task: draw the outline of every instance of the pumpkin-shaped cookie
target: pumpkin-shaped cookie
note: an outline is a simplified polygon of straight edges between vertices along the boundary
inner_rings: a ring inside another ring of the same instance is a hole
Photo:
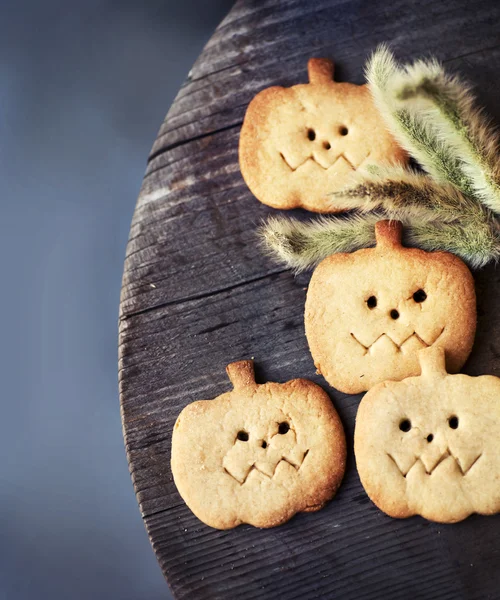
[[[427,252],[420,249],[403,247],[401,243],[402,227],[399,222],[381,221],[376,224],[376,247],[349,253],[334,254],[321,262],[313,273],[308,290],[305,311],[305,328],[309,347],[317,369],[331,385],[341,391],[354,394],[364,391],[385,380],[400,380],[420,373],[417,351],[430,346],[440,346],[446,350],[448,371],[456,372],[462,367],[472,348],[476,324],[476,303],[473,277],[464,263],[454,255],[444,252]]]
[[[357,413],[355,433],[355,456],[360,479],[369,497],[383,511],[393,517],[403,518],[417,514],[434,521],[443,522],[454,522],[462,520],[472,513],[491,514],[500,512],[500,454],[498,443],[500,432],[500,379],[492,376],[471,377],[463,374],[447,375],[443,348],[436,348],[421,350],[422,375],[399,382],[383,382],[368,392],[361,402]]]
[[[261,91],[249,104],[241,131],[239,150],[240,168],[245,181],[252,192],[262,203],[281,209],[302,207],[315,212],[337,212],[330,194],[343,188],[349,181],[353,172],[363,165],[383,162],[404,163],[408,158],[387,130],[374,104],[367,86],[333,82],[333,63],[328,59],[313,58],[307,63],[310,83],[296,85],[289,88],[275,86]]]
[[[271,527],[285,522],[298,512],[320,510],[334,495],[344,475],[346,452],[345,438],[341,422],[327,394],[317,385],[307,380],[298,379],[282,384],[275,383],[257,384],[254,378],[253,364],[250,360],[229,364],[226,371],[235,389],[212,400],[195,402],[185,407],[177,419],[173,433],[171,466],[176,486],[188,506],[199,519],[216,529],[228,529],[245,522],[258,527]]]

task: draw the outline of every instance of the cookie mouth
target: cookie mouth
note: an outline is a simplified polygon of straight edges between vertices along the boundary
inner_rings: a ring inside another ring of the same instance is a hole
[[[355,171],[367,160],[371,153],[368,153],[366,157],[356,166],[346,155],[342,153],[338,154],[334,161],[331,163],[326,165],[319,162],[317,158],[312,154],[308,156],[305,160],[296,167],[292,166],[286,158],[283,153],[280,153],[281,158],[290,170],[290,171],[295,172],[300,171],[307,163],[311,162],[313,163],[325,171],[329,171],[331,169],[339,163],[345,163],[351,169]]]
[[[374,340],[371,344],[367,346],[360,341],[352,332],[350,334],[353,340],[359,344],[364,350],[364,355],[369,354],[374,347],[376,349],[379,342],[385,338],[392,343],[397,352],[404,352],[405,346],[411,340],[416,339],[423,349],[424,348],[429,347],[436,343],[438,339],[442,336],[445,330],[444,326],[435,339],[429,342],[425,340],[422,336],[415,331],[411,334],[399,344],[387,334],[383,333]]]
[[[441,465],[448,459],[453,459],[463,476],[467,475],[475,464],[478,462],[482,455],[481,453],[472,461],[468,467],[462,466],[462,463],[458,457],[453,454],[448,447],[443,454],[438,459],[432,467],[428,469],[420,457],[417,457],[414,463],[406,471],[400,467],[397,461],[391,454],[387,453],[387,455],[397,467],[403,477],[406,478],[416,466],[420,462],[424,468],[425,473],[428,475],[432,475],[438,468]]]
[[[300,464],[286,457],[282,457],[276,464],[273,471],[272,475],[270,475],[259,468],[255,463],[251,465],[243,479],[238,478],[233,474],[225,467],[223,467],[225,472],[241,485],[243,485],[247,480],[249,476],[252,471],[257,471],[264,476],[269,479],[273,478],[279,465],[283,462],[287,463],[291,466],[297,471],[301,468],[309,451],[309,449],[304,452]]]

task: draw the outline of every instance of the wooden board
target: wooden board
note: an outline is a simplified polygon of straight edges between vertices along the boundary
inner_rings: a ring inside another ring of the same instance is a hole
[[[304,338],[303,309],[309,274],[296,277],[263,256],[256,243],[255,229],[260,220],[275,212],[256,201],[246,187],[238,170],[237,143],[245,108],[255,93],[272,84],[290,85],[307,81],[306,64],[309,56],[328,56],[336,62],[336,79],[361,83],[363,63],[379,42],[387,41],[402,61],[430,53],[477,85],[481,102],[500,122],[500,4],[493,1],[372,0],[262,1],[238,1],[199,57],[163,123],[153,147],[131,227],[124,272],[120,316],[119,366],[122,415],[127,453],[138,501],[154,550],[176,598],[275,599],[343,598],[427,599],[500,598],[500,517],[472,517],[454,526],[437,525],[416,517],[402,521],[390,519],[374,507],[361,487],[353,459],[352,437],[359,396],[340,395],[317,376]],[[228,362],[255,356],[258,380],[285,381],[299,376],[313,379],[328,391],[342,418],[348,436],[349,458],[345,480],[335,500],[319,513],[299,515],[282,527],[264,531],[245,525],[231,531],[219,532],[202,525],[184,505],[173,483],[169,464],[172,427],[181,408],[194,400],[212,398],[230,388],[224,370]],[[479,310],[479,324],[475,348],[465,370],[469,374],[500,373],[500,275],[492,266],[476,274]]]

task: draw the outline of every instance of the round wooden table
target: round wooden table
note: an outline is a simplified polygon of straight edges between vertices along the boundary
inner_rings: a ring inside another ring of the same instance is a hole
[[[176,598],[271,599],[343,598],[430,599],[500,598],[500,517],[472,516],[460,524],[444,526],[416,518],[393,520],[378,510],[365,495],[357,474],[352,449],[352,436],[359,396],[346,396],[328,387],[316,373],[304,336],[303,315],[305,292],[310,274],[296,276],[262,256],[254,232],[260,220],[276,212],[256,201],[244,183],[238,166],[237,142],[246,106],[258,91],[275,84],[287,86],[307,81],[307,61],[311,56],[328,57],[336,62],[336,79],[362,83],[364,62],[379,42],[389,42],[398,58],[405,61],[431,53],[476,85],[480,101],[498,121],[500,116],[500,4],[491,0],[396,0],[388,4],[382,0],[250,1],[238,1],[198,58],[167,115],[154,144],[131,227],[124,272],[120,316],[120,392],[127,455],[140,509],[158,560]],[[300,514],[283,526],[265,531],[244,525],[229,531],[214,531],[197,520],[177,494],[170,468],[171,429],[182,407],[195,400],[212,398],[230,388],[225,372],[227,363],[255,356],[258,381],[284,381],[301,376],[314,380],[328,391],[344,423],[348,439],[349,457],[345,479],[335,500],[315,514]],[[480,322],[474,351],[464,370],[469,374],[500,373],[500,283],[498,273],[492,265],[476,274]]]

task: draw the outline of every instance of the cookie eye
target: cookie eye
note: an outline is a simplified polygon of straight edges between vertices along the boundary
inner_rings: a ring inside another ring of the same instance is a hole
[[[372,309],[376,307],[377,305],[377,298],[374,296],[370,296],[366,302],[368,307],[368,308]]]
[[[244,442],[248,441],[249,437],[248,433],[246,431],[242,430],[237,433],[237,439]]]
[[[348,133],[348,128],[344,126],[342,126],[339,128],[339,132],[341,136],[346,136]]]
[[[281,422],[280,424],[279,422],[278,433],[282,435],[283,435],[287,433],[289,431],[290,427],[288,422]]]
[[[459,420],[457,416],[453,415],[448,420],[449,427],[453,429],[457,429],[459,424]]]
[[[411,422],[409,419],[405,419],[401,421],[399,425],[399,429],[404,432],[408,432],[411,428],[412,427]]]
[[[316,137],[316,133],[315,133],[314,129],[310,128],[309,130],[308,128],[307,136],[310,141],[314,141]]]
[[[423,289],[419,289],[413,294],[413,298],[416,303],[421,303],[425,301],[427,297],[426,293]]]

